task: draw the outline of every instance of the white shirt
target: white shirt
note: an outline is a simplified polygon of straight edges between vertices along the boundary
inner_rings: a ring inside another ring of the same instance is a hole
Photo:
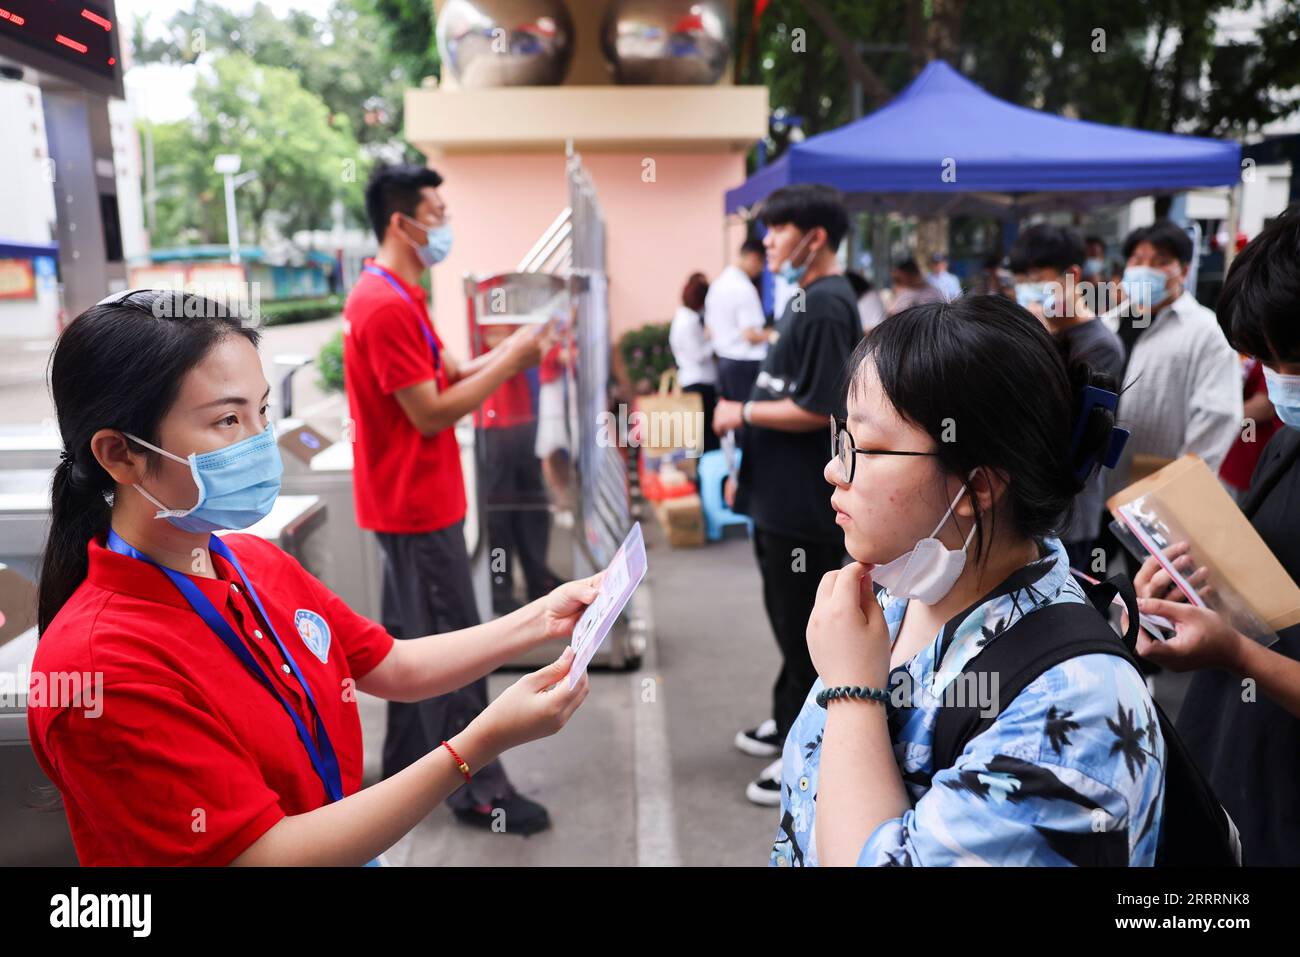
[[[946,301],[950,301],[960,296],[962,291],[960,282],[954,274],[945,270],[940,273],[929,273],[926,280],[941,293]]]
[[[685,305],[681,305],[677,309],[670,327],[670,346],[676,363],[678,384],[684,387],[696,384],[715,384],[717,380],[716,366],[712,348],[699,314]]]
[[[863,332],[868,333],[886,318],[886,309],[879,290],[873,288],[862,295],[858,300],[858,310]]]
[[[1133,455],[1141,454],[1173,459],[1191,451],[1202,458],[1215,475],[1242,428],[1243,408],[1241,376],[1238,356],[1227,341],[1212,311],[1199,304],[1186,290],[1174,302],[1157,315],[1136,342],[1125,375],[1119,407],[1119,425],[1133,432],[1116,470],[1103,470],[1107,477],[1106,493],[1108,497],[1128,484]],[[1109,328],[1117,333],[1121,321],[1118,308],[1100,318]]]
[[[750,343],[743,337],[741,329],[763,329],[764,316],[758,292],[745,272],[735,265],[728,265],[710,285],[706,296],[704,310],[705,322],[710,332],[713,350],[718,357],[735,360],[762,360],[766,354],[766,342]]]
[[[892,299],[889,309],[889,316],[897,314],[905,309],[918,305],[943,301],[943,294],[932,284],[926,283],[916,286],[909,286],[897,287],[893,290]]]

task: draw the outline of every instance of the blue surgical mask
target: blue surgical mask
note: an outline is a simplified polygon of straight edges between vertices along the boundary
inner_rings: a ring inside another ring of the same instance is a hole
[[[1016,301],[1019,305],[1027,309],[1034,305],[1039,305],[1045,317],[1056,317],[1054,284],[1046,282],[1024,282],[1015,284]]]
[[[420,245],[405,237],[414,247],[423,266],[427,268],[437,264],[446,259],[451,250],[453,237],[450,225],[446,223],[439,226],[431,226],[407,216],[401,218],[427,233],[425,245]]]
[[[1100,258],[1087,258],[1083,265],[1083,272],[1085,276],[1100,276],[1103,272],[1105,268],[1104,260]]]
[[[1300,429],[1300,375],[1289,375],[1276,372],[1265,366],[1264,373],[1267,393],[1277,415],[1285,425]]]
[[[779,268],[778,272],[782,279],[791,284],[798,284],[806,273],[809,265],[794,266],[793,261],[797,253],[803,246],[811,234],[806,234],[792,251],[790,256]]]
[[[1016,301],[1021,307],[1028,308],[1033,305],[1042,305],[1049,296],[1046,282],[1021,282],[1015,284]]]
[[[182,464],[188,464],[199,493],[195,505],[185,510],[170,509],[139,485],[134,486],[145,498],[160,509],[154,518],[165,518],[178,529],[196,533],[243,529],[255,524],[269,513],[279,493],[283,466],[273,428],[269,424],[263,432],[217,450],[182,458],[126,432],[125,434],[138,443]]]
[[[1122,281],[1122,287],[1127,297],[1141,310],[1146,311],[1165,299],[1168,276],[1162,271],[1148,266],[1130,266],[1125,269]]]

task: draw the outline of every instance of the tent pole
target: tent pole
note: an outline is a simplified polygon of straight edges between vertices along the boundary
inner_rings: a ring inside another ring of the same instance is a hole
[[[1228,230],[1228,241],[1224,251],[1224,273],[1225,277],[1236,255],[1236,240],[1240,225],[1241,201],[1241,184],[1238,182],[1231,187],[1229,191]]]

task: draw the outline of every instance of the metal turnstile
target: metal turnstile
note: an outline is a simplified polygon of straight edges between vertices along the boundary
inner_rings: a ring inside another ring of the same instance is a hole
[[[27,726],[28,677],[37,645],[37,633],[34,627],[0,646],[0,866],[74,866],[78,863],[61,797],[38,764],[30,745]]]
[[[269,514],[261,520],[239,533],[254,535],[274,544],[298,561],[305,569],[318,578],[322,578],[331,563],[330,546],[326,533],[328,513],[326,503],[317,495],[280,494]],[[223,536],[231,533],[217,532]]]
[[[61,440],[56,430],[49,423],[37,425],[0,425],[0,472],[18,469],[55,469],[61,449]]]
[[[357,527],[353,494],[353,447],[349,441],[333,441],[304,422],[286,419],[277,426],[284,467],[282,495],[306,494],[318,497],[324,504],[330,518],[320,536],[324,544],[315,574],[356,612],[376,622],[381,622],[381,584],[379,547],[373,532]]]
[[[36,762],[28,738],[26,709],[30,668],[36,648],[36,628],[30,628],[12,639],[0,632],[0,866],[77,864],[60,796]],[[9,566],[0,575],[15,571],[30,582],[36,581],[48,526],[51,468],[0,470],[0,561]],[[329,543],[323,532],[327,527],[327,504],[316,495],[280,495],[268,517],[246,530],[279,546],[318,577],[329,560]],[[13,618],[16,599],[6,590],[4,578],[0,578],[0,609]]]
[[[19,572],[32,581],[37,580],[48,527],[50,506],[50,491],[53,468],[0,469],[0,561]]]

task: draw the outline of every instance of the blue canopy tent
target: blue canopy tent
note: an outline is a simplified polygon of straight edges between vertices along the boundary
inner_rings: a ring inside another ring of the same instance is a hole
[[[791,146],[781,157],[726,194],[726,212],[745,213],[778,187],[799,182],[824,182],[843,190],[853,210],[898,212],[907,215],[992,215],[1010,219],[1046,210],[1081,210],[1147,195],[1172,193],[1192,188],[1237,184],[1240,174],[1240,146],[1236,142],[1153,132],[1075,120],[1010,104],[991,95],[942,61],[934,61],[894,100],[869,116]]]

